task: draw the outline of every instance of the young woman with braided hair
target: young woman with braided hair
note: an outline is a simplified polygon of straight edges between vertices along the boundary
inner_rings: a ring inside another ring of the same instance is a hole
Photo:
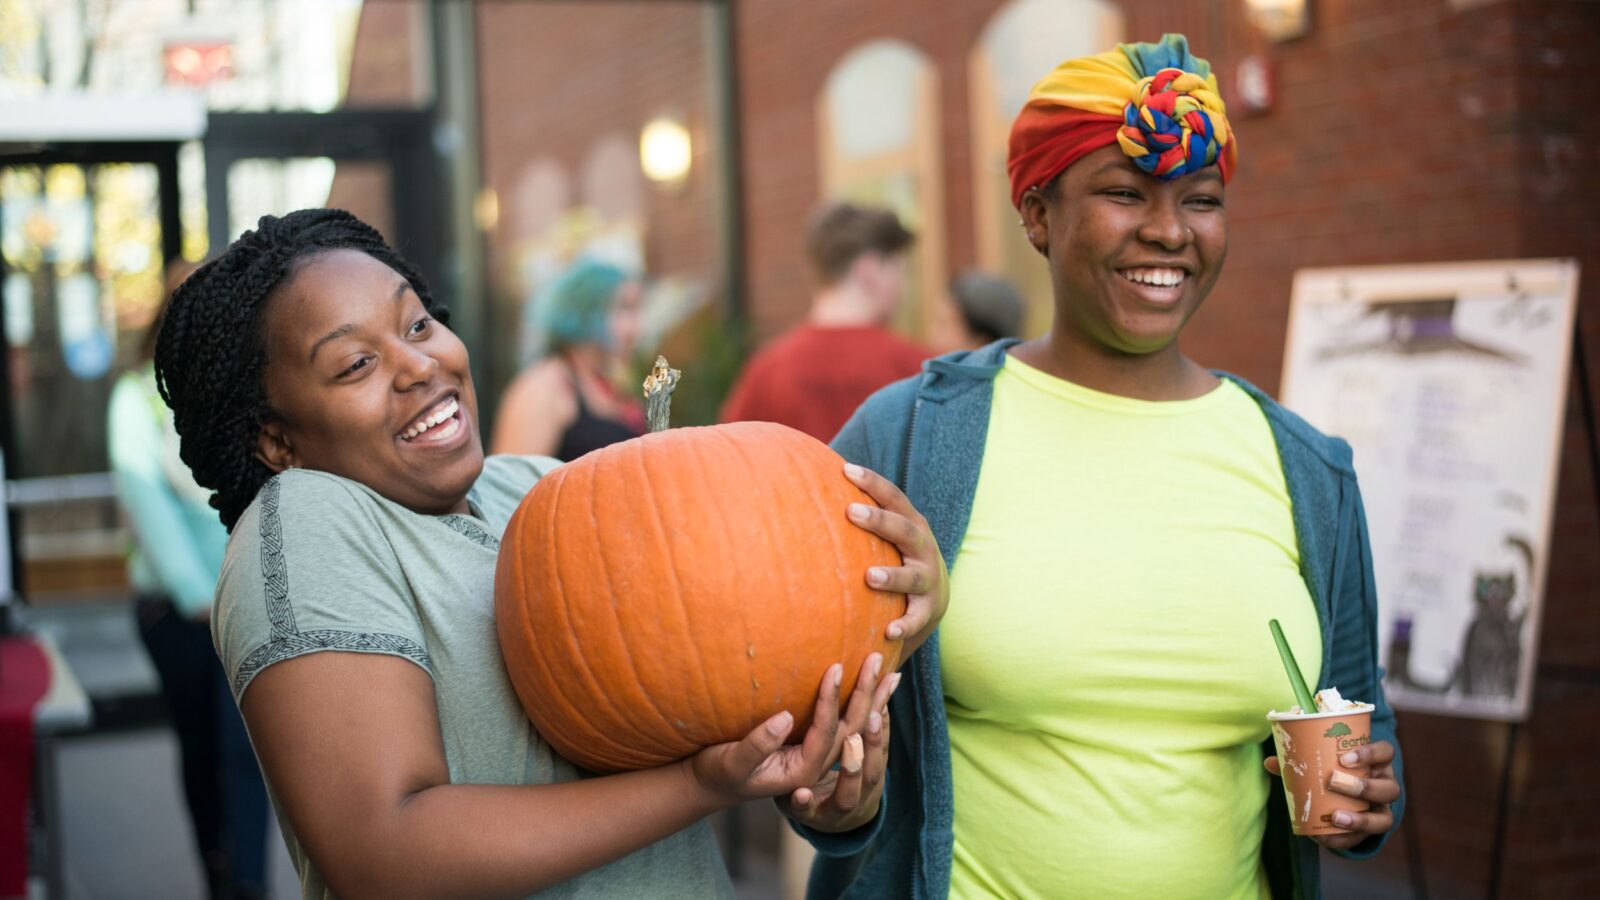
[[[830,666],[819,691],[814,724],[798,744],[784,746],[794,719],[783,712],[738,742],[711,747],[676,765],[612,776],[586,778],[545,744],[522,714],[497,652],[491,595],[499,534],[521,497],[555,460],[483,455],[467,353],[419,275],[370,228],[342,210],[306,210],[262,221],[185,282],[173,298],[156,349],[157,376],[181,437],[181,455],[231,531],[213,615],[213,637],[245,718],[306,897],[515,896],[544,891],[560,897],[712,897],[732,894],[704,817],[747,798],[784,795],[818,829],[852,829],[875,814],[888,729],[874,728],[898,679],[864,669],[841,714],[841,666]],[[943,607],[942,563],[929,533],[898,491],[870,473],[851,476],[881,504],[861,525],[901,546],[906,565],[870,573],[910,597],[908,614],[892,626],[921,640]],[[843,740],[861,732],[870,751],[863,773],[829,774]],[[910,594],[918,578],[932,592]]]

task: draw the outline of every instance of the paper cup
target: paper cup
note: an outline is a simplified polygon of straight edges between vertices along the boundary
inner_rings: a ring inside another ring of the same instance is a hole
[[[1338,758],[1348,751],[1370,743],[1371,705],[1363,704],[1361,708],[1351,711],[1303,714],[1273,712],[1268,715],[1280,764],[1293,832],[1297,835],[1310,836],[1346,833],[1351,830],[1333,825],[1332,814],[1337,811],[1366,812],[1370,806],[1367,801],[1331,791],[1329,784],[1332,774],[1337,771],[1364,778],[1370,773],[1370,767],[1347,768],[1338,763]]]

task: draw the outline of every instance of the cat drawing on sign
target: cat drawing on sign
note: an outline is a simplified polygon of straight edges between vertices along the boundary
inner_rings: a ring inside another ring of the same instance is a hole
[[[1473,566],[1473,616],[1462,637],[1460,651],[1448,679],[1429,683],[1411,673],[1411,653],[1414,623],[1409,615],[1395,616],[1388,654],[1389,678],[1406,689],[1435,694],[1453,693],[1471,697],[1515,697],[1522,656],[1521,631],[1527,615],[1527,603],[1517,612],[1519,587],[1529,582],[1533,568],[1533,549],[1522,536],[1507,536],[1496,554],[1505,560],[1504,566]]]
[[[1466,696],[1489,697],[1513,697],[1516,692],[1522,655],[1521,633],[1528,607],[1526,603],[1515,613],[1520,586],[1531,581],[1534,562],[1533,548],[1523,537],[1512,535],[1505,538],[1504,545],[1510,552],[1504,568],[1478,567],[1474,572],[1473,588],[1474,616],[1465,633],[1451,687]]]
[[[1515,572],[1491,573],[1477,572],[1475,576],[1474,598],[1476,613],[1464,637],[1455,686],[1464,694],[1471,696],[1511,696],[1515,694],[1522,649],[1520,635],[1526,612],[1511,614],[1511,607],[1518,591]]]

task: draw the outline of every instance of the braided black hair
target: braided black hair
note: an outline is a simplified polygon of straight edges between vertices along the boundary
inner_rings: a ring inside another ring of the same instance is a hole
[[[270,418],[262,376],[266,353],[261,326],[262,311],[274,290],[314,257],[336,249],[356,249],[389,266],[408,281],[430,316],[443,325],[449,312],[435,301],[420,274],[386,243],[377,231],[342,209],[306,209],[281,216],[262,216],[255,230],[243,233],[222,255],[193,272],[174,293],[161,325],[155,349],[156,380],[161,394],[174,413],[181,457],[198,484],[213,491],[210,502],[229,531],[273,473],[255,456],[260,429]]]

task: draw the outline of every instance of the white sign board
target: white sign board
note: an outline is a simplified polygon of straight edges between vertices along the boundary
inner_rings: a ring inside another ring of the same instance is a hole
[[[1578,272],[1572,260],[1525,260],[1303,270],[1295,275],[1282,390],[1283,403],[1324,431],[1352,444],[1370,532],[1379,602],[1378,629],[1386,695],[1396,708],[1506,720],[1525,719],[1530,703],[1568,383]]]

